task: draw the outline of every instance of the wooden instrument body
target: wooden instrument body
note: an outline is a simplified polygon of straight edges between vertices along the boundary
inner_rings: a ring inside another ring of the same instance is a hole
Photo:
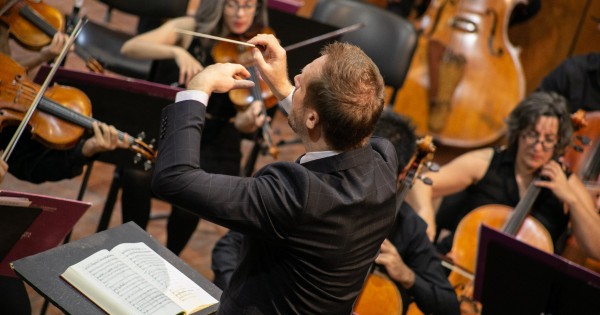
[[[380,272],[376,271],[369,274],[362,291],[354,307],[354,314],[359,315],[402,315],[403,306],[400,294],[394,282]]]
[[[501,230],[509,220],[514,211],[511,207],[503,205],[491,204],[479,207],[470,212],[462,219],[457,228],[455,234],[451,254],[453,260],[456,265],[470,273],[474,273],[476,261],[479,236],[479,228],[483,224],[496,229]],[[553,244],[551,236],[545,227],[533,217],[528,216],[522,224],[515,237],[521,241],[546,252],[553,252]],[[472,281],[458,272],[453,270],[450,274],[448,279],[456,290],[459,297],[463,295],[462,290],[472,284]]]
[[[0,97],[1,125],[18,125],[24,117],[40,88],[38,85],[28,80],[25,70],[5,54],[0,54],[0,62],[3,66],[0,76]],[[66,121],[55,116],[36,110],[29,122],[31,133],[39,140],[48,146],[57,149],[67,149],[76,144],[85,131],[82,127]],[[68,108],[72,111],[85,116],[91,116],[91,103],[88,97],[81,91],[76,88],[58,85],[54,85],[46,90],[41,103],[50,101]]]
[[[20,0],[9,8],[0,18],[5,23],[8,25],[10,34],[21,44],[25,47],[34,50],[38,50],[50,43],[54,34],[58,30],[64,30],[65,20],[63,14],[55,8],[40,1]],[[5,0],[0,0],[0,8],[10,1]]]
[[[491,143],[501,137],[505,131],[505,119],[509,113],[523,97],[525,90],[523,73],[516,49],[508,42],[506,28],[511,11],[516,2],[507,0],[499,1],[471,0],[433,1],[421,22],[423,33],[419,40],[415,55],[403,87],[398,92],[394,105],[395,111],[413,118],[420,134],[430,133],[442,144],[459,147],[476,147]],[[436,130],[431,129],[432,105],[435,101],[449,102],[445,122],[437,125]],[[456,62],[457,56],[462,62]]]

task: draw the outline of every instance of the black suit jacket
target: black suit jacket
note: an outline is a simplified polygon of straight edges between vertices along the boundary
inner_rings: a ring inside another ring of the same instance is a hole
[[[267,165],[250,178],[211,174],[200,169],[200,140],[204,123],[205,106],[196,101],[185,101],[168,106],[163,112],[161,138],[153,183],[154,192],[170,202],[195,212],[208,220],[245,234],[246,238],[239,266],[233,276],[229,287],[221,296],[220,314],[350,314],[370,266],[395,219],[397,159],[393,146],[386,139],[374,139],[364,147],[303,164],[280,162]]]

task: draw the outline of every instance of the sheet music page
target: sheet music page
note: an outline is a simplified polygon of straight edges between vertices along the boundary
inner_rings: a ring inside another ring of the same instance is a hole
[[[155,286],[185,309],[187,313],[192,313],[209,306],[218,303],[216,299],[150,248],[145,243],[125,243],[114,247],[111,252],[144,273],[145,276],[152,281]]]
[[[101,250],[78,263],[69,267],[61,276],[100,307],[110,314],[180,314],[184,313],[182,308],[164,294],[139,272],[134,270],[127,264],[107,250]]]
[[[28,198],[22,197],[21,197],[0,196],[0,205],[9,206],[13,206],[28,207],[31,203],[31,202]]]

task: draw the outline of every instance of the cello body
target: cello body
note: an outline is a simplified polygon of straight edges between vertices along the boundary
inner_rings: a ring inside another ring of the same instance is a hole
[[[380,272],[377,271],[369,274],[362,291],[358,298],[354,308],[354,314],[359,315],[402,315],[403,306],[402,299],[395,283],[386,276]]]
[[[495,204],[490,204],[479,207],[470,212],[462,219],[457,228],[455,234],[451,252],[453,261],[455,264],[468,271],[474,274],[477,254],[479,227],[483,224],[496,229],[501,230],[514,212],[512,208],[508,206]],[[550,234],[542,224],[533,217],[528,216],[524,221],[516,235],[517,239],[523,242],[546,252],[553,252],[553,243]],[[457,290],[457,295],[461,297],[459,290],[471,281],[457,272],[452,271],[449,276],[449,281]]]
[[[457,147],[470,148],[486,145],[500,138],[506,130],[504,120],[508,114],[524,96],[525,90],[524,77],[517,51],[508,41],[506,30],[511,11],[519,0],[433,0],[420,22],[421,33],[412,63],[403,86],[398,92],[394,104],[395,111],[413,118],[419,134],[432,134],[434,139],[445,145]]]

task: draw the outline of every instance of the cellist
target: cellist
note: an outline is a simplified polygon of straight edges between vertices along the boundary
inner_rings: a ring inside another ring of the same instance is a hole
[[[573,131],[566,100],[557,94],[549,92],[536,92],[525,98],[511,113],[508,118],[508,145],[503,148],[485,148],[465,153],[442,167],[439,172],[427,174],[433,181],[433,186],[427,186],[417,182],[409,193],[407,200],[428,223],[430,233],[434,234],[436,224],[434,217],[449,216],[452,222],[444,223],[444,227],[452,232],[464,216],[477,207],[488,204],[502,204],[515,207],[529,185],[535,185],[543,189],[533,206],[530,214],[546,228],[557,248],[556,244],[570,222],[575,236],[585,253],[596,259],[600,258],[600,217],[596,214],[593,202],[584,185],[577,175],[566,173],[557,161],[571,141]],[[462,191],[461,209],[452,209],[453,214],[444,213],[445,209],[440,209],[436,215],[433,205],[434,199],[451,195]],[[438,243],[452,244],[452,234]],[[442,246],[438,245],[439,250],[444,254],[451,246]],[[538,173],[548,180],[533,180]]]

